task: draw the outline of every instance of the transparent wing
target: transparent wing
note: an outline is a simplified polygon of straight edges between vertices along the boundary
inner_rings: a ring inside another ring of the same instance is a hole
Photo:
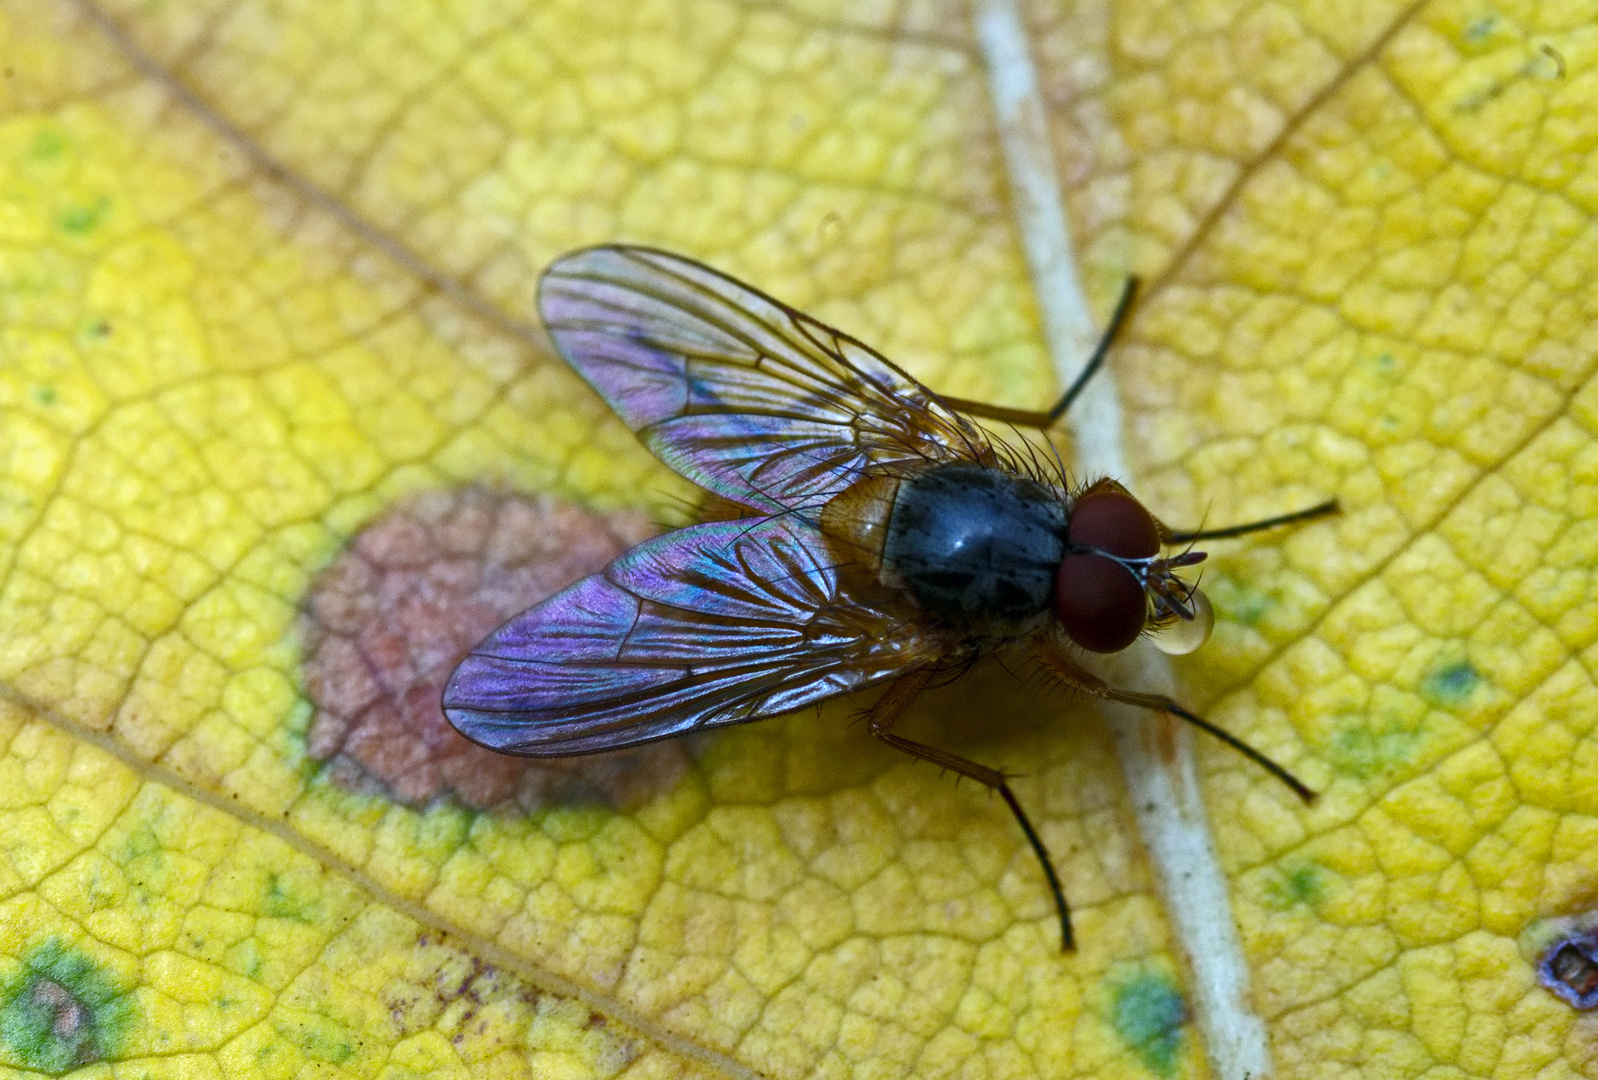
[[[621,748],[705,728],[757,720],[865,686],[942,657],[941,642],[839,595],[836,569],[825,562],[821,537],[792,515],[690,526],[648,542],[618,558],[607,568],[512,619],[473,650],[458,666],[444,693],[444,708],[452,724],[467,738],[496,751],[535,756],[562,756]]]
[[[551,264],[540,283],[540,312],[561,353],[652,451],[677,472],[714,493],[766,512],[801,509],[824,502],[865,470],[931,460],[988,460],[992,453],[978,429],[910,376],[856,340],[695,261],[644,247],[604,246],[574,252]]]

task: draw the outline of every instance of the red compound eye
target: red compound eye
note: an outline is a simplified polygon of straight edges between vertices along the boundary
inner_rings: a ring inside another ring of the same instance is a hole
[[[1091,494],[1077,501],[1072,509],[1067,535],[1073,546],[1094,548],[1123,558],[1148,558],[1158,554],[1161,546],[1157,527],[1152,517],[1136,499],[1119,491],[1107,490]]]
[[[1148,612],[1143,586],[1126,567],[1101,555],[1075,551],[1064,558],[1057,573],[1054,605],[1056,615],[1072,640],[1086,650],[1101,653],[1116,653],[1130,646],[1143,630]],[[1073,506],[1067,535],[1072,547],[1097,549],[1123,558],[1148,558],[1160,553],[1159,532],[1151,515],[1133,497],[1111,489],[1087,495]]]
[[[1103,556],[1092,554],[1068,554],[1062,562],[1056,577],[1055,612],[1066,632],[1076,644],[1089,651],[1101,653],[1118,652],[1130,646],[1142,631],[1146,617],[1146,602],[1143,588],[1125,567]]]

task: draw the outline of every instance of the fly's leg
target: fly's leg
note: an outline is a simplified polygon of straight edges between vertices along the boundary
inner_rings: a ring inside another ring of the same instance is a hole
[[[987,419],[1044,430],[1053,426],[1067,411],[1102,365],[1111,346],[1126,322],[1139,284],[1136,276],[1128,278],[1111,319],[1087,364],[1053,407],[1044,411],[1018,409],[950,397],[942,397],[945,403],[962,412]]]
[[[942,398],[946,404],[970,415],[1023,427],[1048,430],[1063,416],[1091,379],[1101,368],[1111,346],[1127,320],[1139,285],[1136,276],[1128,278],[1111,320],[1088,362],[1054,406],[1045,411],[1019,409],[952,397]],[[1212,530],[1173,531],[1161,526],[1162,540],[1167,543],[1184,543],[1208,539],[1230,538],[1337,513],[1340,509],[1337,500],[1330,500],[1309,508],[1245,524]]]
[[[1009,807],[1039,861],[1055,903],[1061,926],[1062,951],[1074,951],[1074,940],[1067,901],[1048,852],[1001,772],[946,751],[893,734],[891,728],[918,694],[926,687],[933,674],[932,668],[924,668],[895,681],[868,712],[868,723],[871,734],[884,743],[913,757],[929,762],[974,780],[999,794]]]
[[[1237,737],[1183,707],[1167,696],[1116,689],[1080,666],[1064,645],[1051,635],[1040,637],[1037,651],[1039,658],[1053,675],[1072,687],[1094,696],[1157,712],[1173,715],[1202,730],[1236,750],[1283,782],[1306,804],[1314,803],[1317,794],[1285,768]]]
[[[1245,524],[1210,530],[1178,531],[1165,530],[1162,538],[1166,543],[1177,544],[1210,539],[1229,538],[1314,519],[1338,513],[1340,509],[1338,501],[1333,499],[1306,509]]]

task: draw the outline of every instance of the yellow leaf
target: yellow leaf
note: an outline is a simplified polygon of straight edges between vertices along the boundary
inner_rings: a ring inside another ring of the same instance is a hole
[[[873,745],[843,704],[617,760],[529,765],[470,751],[443,737],[437,674],[497,620],[615,555],[690,491],[648,456],[550,351],[532,306],[538,270],[565,250],[608,239],[652,243],[701,258],[871,342],[940,391],[1034,407],[1052,394],[1050,294],[1028,268],[1031,223],[990,97],[989,61],[964,5],[577,0],[521,5],[7,0],[0,8],[0,846],[0,1068],[119,1076],[1032,1077],[1207,1075],[1232,1031],[1201,1007],[1206,956],[1164,907],[1110,729],[1093,709],[1030,689],[997,667],[936,692],[909,724],[924,738],[1010,770],[1062,873],[1082,948],[1064,957],[1042,875],[1001,802]],[[1259,1017],[1278,1076],[1556,1077],[1598,1074],[1598,1028],[1539,980],[1539,964],[1564,954],[1576,982],[1598,918],[1598,651],[1598,6],[1465,3],[1128,2],[1029,7],[1022,20],[1081,276],[1101,322],[1130,272],[1145,279],[1140,307],[1114,356],[1132,487],[1167,521],[1230,524],[1338,497],[1343,516],[1289,533],[1214,543],[1205,581],[1219,612],[1216,640],[1178,665],[1183,700],[1293,768],[1323,794],[1309,810],[1224,747],[1199,746],[1199,774],[1252,988],[1240,1015]]]

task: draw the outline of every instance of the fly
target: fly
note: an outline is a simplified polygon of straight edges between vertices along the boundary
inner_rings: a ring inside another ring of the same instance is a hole
[[[998,647],[1029,649],[1054,679],[1087,694],[1179,717],[1232,746],[1310,802],[1315,794],[1280,764],[1167,697],[1112,687],[1081,665],[1082,653],[1119,653],[1145,634],[1168,652],[1189,653],[1207,639],[1214,616],[1202,592],[1175,572],[1205,559],[1189,545],[1333,514],[1336,502],[1223,530],[1171,531],[1113,478],[1073,487],[1064,472],[985,434],[972,417],[1046,430],[1063,415],[1100,365],[1131,307],[1136,281],[1129,281],[1104,337],[1082,373],[1051,410],[1036,413],[938,395],[863,343],[698,262],[646,247],[607,245],[573,252],[550,265],[539,285],[540,312],[559,352],[656,456],[712,496],[712,518],[642,543],[593,575],[508,621],[460,662],[443,695],[445,714],[462,735],[492,750],[541,758],[595,753],[769,717],[868,687],[887,687],[867,713],[870,734],[891,747],[979,782],[1004,798],[1040,863],[1058,912],[1064,950],[1075,948],[1067,902],[1047,850],[1000,771],[895,733],[895,723],[922,690]]]

